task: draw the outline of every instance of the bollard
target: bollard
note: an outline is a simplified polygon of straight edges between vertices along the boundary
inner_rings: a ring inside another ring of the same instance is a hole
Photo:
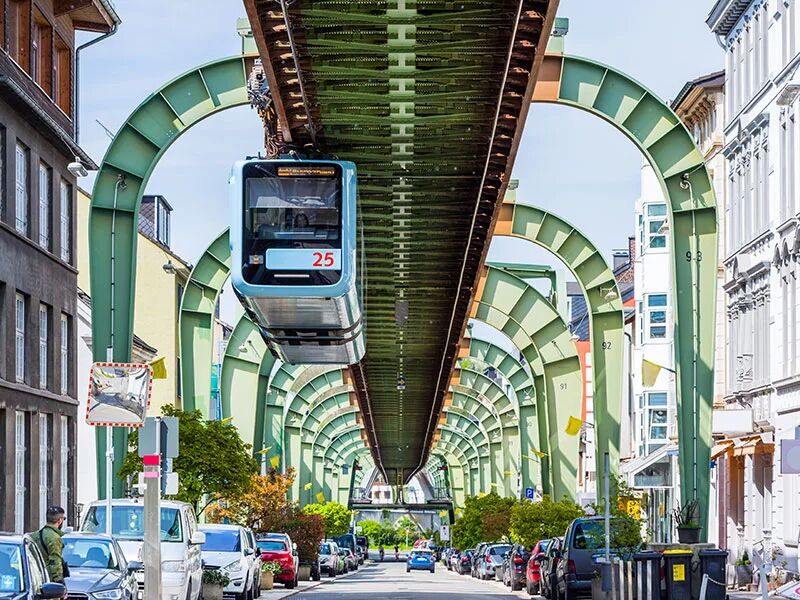
[[[660,600],[660,572],[662,555],[657,552],[645,551],[634,554],[634,558],[636,577],[636,590],[635,597],[639,600]]]
[[[728,553],[727,551],[718,549],[708,549],[699,551],[700,567],[700,572],[704,577],[704,581],[706,584],[705,597],[701,589],[700,599],[704,600],[725,600],[726,596],[725,570]]]
[[[691,562],[693,554],[691,551],[681,550],[666,550],[663,555],[665,569],[666,583],[666,600],[688,600],[692,597],[691,590]]]

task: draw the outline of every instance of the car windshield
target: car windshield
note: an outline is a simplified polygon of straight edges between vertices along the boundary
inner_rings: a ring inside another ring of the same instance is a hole
[[[422,550],[416,550],[411,553],[411,558],[418,557],[427,557],[431,556],[431,552],[430,551]]]
[[[112,535],[119,540],[128,541],[142,541],[144,533],[144,507],[140,505],[112,506]],[[161,541],[168,542],[183,542],[183,537],[180,512],[177,508],[162,507],[160,517]],[[83,527],[84,531],[92,533],[106,533],[106,508],[103,504],[89,507]]]
[[[539,552],[544,553],[546,552],[550,544],[550,540],[539,541]]]
[[[330,546],[327,544],[321,544],[320,546],[319,553],[322,555],[330,555],[331,553]]]
[[[598,519],[593,521],[580,521],[576,523],[573,536],[573,548],[577,549],[596,550],[604,546],[604,523]]]
[[[205,543],[201,547],[202,551],[215,552],[227,552],[229,553],[241,551],[241,539],[238,530],[224,530],[200,528],[205,533],[206,539]]]
[[[15,544],[0,543],[0,594],[15,593],[24,591],[24,581],[22,569],[22,560],[19,546]]]
[[[502,545],[500,546],[494,546],[489,549],[489,556],[501,556],[510,550],[512,546],[506,545]]]
[[[94,539],[83,539],[66,536],[64,540],[63,558],[69,567],[74,568],[99,569],[119,569],[114,550],[110,541]]]
[[[286,544],[284,542],[277,540],[259,540],[256,542],[258,549],[262,552],[282,552],[287,550]]]

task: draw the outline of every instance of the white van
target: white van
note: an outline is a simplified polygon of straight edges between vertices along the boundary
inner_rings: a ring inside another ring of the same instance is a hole
[[[205,541],[205,535],[198,528],[193,507],[187,503],[165,500],[161,500],[161,510],[162,600],[199,600],[202,592],[202,569],[201,546]],[[141,498],[113,499],[112,504],[112,535],[119,543],[127,561],[143,561],[142,551],[144,530],[144,504]],[[85,532],[106,533],[106,501],[94,501],[87,507],[80,529]],[[144,586],[144,572],[140,571],[136,573],[141,599]]]

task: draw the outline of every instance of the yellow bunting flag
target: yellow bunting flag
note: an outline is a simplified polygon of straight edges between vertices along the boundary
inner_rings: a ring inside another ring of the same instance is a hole
[[[490,485],[492,487],[498,487],[498,484],[494,482],[491,482]]]
[[[273,469],[277,469],[280,463],[280,457],[276,455],[277,456],[273,456],[270,460],[270,463]]]
[[[533,454],[534,453],[536,457],[541,458],[545,457],[546,455],[546,453],[536,449],[532,449]]]
[[[486,493],[484,492],[480,492],[478,495],[479,498],[482,497],[486,496]]]
[[[229,417],[225,418],[220,421],[222,424],[226,424],[230,423],[233,419],[233,417]]]
[[[504,471],[504,477],[508,477],[512,476],[513,472],[509,470]]]
[[[165,360],[165,357],[162,356],[157,358],[149,364],[152,369],[153,375],[153,379],[167,379],[167,372]]]
[[[440,511],[439,514],[440,517],[446,517],[448,513],[446,512],[448,511]]]
[[[642,358],[642,383],[644,387],[650,387],[654,386],[660,372],[664,367],[661,365]]]
[[[258,453],[264,455],[268,453],[271,449],[271,447],[266,447],[259,451]]]
[[[580,419],[572,416],[570,416],[565,431],[568,435],[573,436],[578,435],[584,422]]]
[[[325,496],[323,492],[319,492],[316,494],[316,498],[318,502],[319,503],[324,503],[325,501]]]
[[[304,490],[311,490],[313,485],[311,482],[304,484]]]

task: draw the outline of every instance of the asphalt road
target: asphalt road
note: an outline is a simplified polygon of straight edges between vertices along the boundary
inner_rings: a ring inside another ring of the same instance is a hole
[[[346,577],[326,582],[322,585],[302,592],[296,597],[300,600],[454,600],[465,598],[493,600],[508,600],[516,598],[531,598],[525,594],[511,593],[499,583],[483,582],[468,576],[460,576],[448,571],[439,563],[435,573],[420,571],[405,572],[405,563],[391,561],[370,565]]]

